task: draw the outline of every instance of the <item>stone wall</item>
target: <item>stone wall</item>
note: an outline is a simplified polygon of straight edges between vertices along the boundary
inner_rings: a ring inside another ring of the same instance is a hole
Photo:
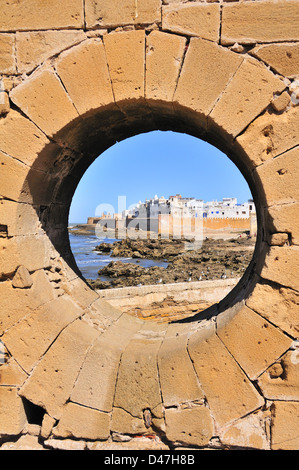
[[[298,449],[299,402],[298,341],[298,271],[299,249],[298,203],[299,109],[298,104],[299,4],[297,0],[224,1],[122,0],[51,0],[7,0],[1,4],[0,33],[1,114],[0,125],[0,334],[2,349],[0,371],[0,433],[4,448],[12,440],[18,448],[35,445],[45,448],[120,448],[124,439],[127,447],[251,449]],[[68,212],[73,193],[85,170],[101,152],[122,139],[155,129],[185,132],[209,142],[227,154],[247,179],[257,208],[258,235],[254,258],[243,278],[210,316],[163,324],[136,319],[105,302],[82,281],[70,252],[67,229]],[[136,436],[145,436],[138,445]]]

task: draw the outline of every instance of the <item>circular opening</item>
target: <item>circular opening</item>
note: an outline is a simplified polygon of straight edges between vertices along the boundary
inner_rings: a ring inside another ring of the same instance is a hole
[[[178,320],[199,314],[227,296],[243,276],[253,256],[257,232],[255,206],[248,184],[234,163],[217,148],[196,137],[170,131],[153,131],[126,139],[112,146],[100,155],[84,174],[73,197],[69,215],[69,235],[71,248],[78,267],[88,284],[108,301],[113,298],[114,304],[138,317],[163,321]]]

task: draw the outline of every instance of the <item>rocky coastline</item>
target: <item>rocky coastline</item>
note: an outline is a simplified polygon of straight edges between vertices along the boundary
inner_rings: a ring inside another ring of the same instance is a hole
[[[231,278],[237,278],[243,275],[252,257],[256,240],[243,236],[226,240],[205,239],[201,247],[194,250],[186,249],[186,240],[156,239],[126,239],[110,243],[101,243],[94,249],[100,253],[107,253],[111,258],[118,257],[123,257],[135,259],[135,263],[116,261],[112,261],[105,267],[98,271],[99,279],[87,281],[93,289],[107,289],[121,287],[172,283]],[[138,264],[139,259],[149,259],[167,262],[167,267],[156,266],[144,267]]]

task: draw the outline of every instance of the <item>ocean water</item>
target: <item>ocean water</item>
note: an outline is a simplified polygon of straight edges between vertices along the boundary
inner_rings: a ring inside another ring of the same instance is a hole
[[[99,270],[107,265],[112,261],[120,261],[124,263],[133,263],[145,267],[158,266],[166,268],[169,264],[163,261],[147,259],[139,259],[116,257],[110,257],[109,253],[102,254],[94,250],[96,246],[103,242],[112,244],[117,239],[105,238],[99,238],[94,235],[75,235],[70,232],[69,236],[71,248],[78,267],[82,274],[85,278],[94,280],[99,277],[98,272]],[[110,280],[106,277],[101,275],[100,280]]]

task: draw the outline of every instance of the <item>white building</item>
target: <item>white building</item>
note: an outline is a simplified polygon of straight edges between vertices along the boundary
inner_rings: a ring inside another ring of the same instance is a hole
[[[203,217],[210,218],[249,218],[251,213],[255,213],[255,206],[252,200],[249,201],[242,204],[237,203],[237,198],[223,198],[223,201],[212,201],[204,203]]]

